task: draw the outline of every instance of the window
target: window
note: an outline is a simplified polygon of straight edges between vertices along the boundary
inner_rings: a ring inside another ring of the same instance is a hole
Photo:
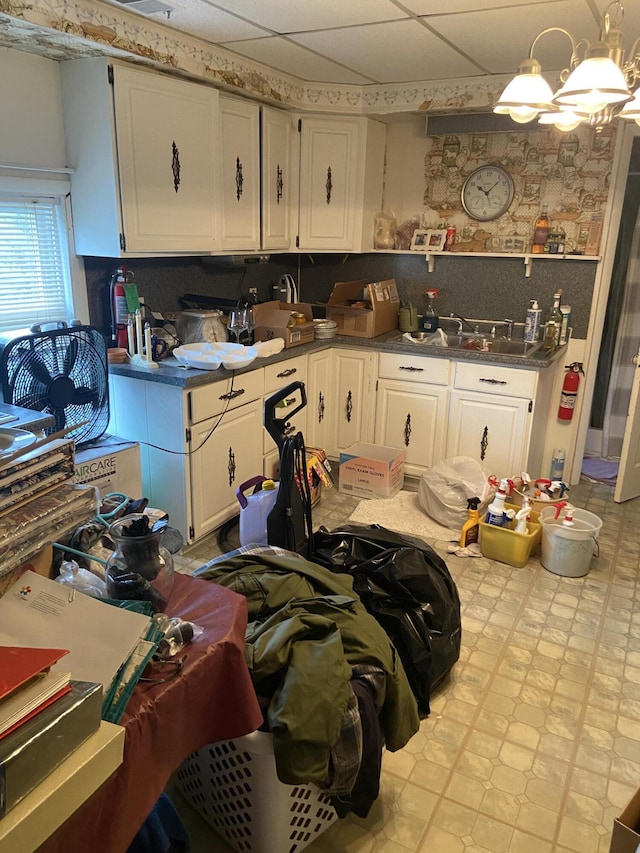
[[[84,299],[74,292],[72,281],[77,261],[69,252],[69,230],[65,192],[66,182],[23,181],[29,191],[11,193],[2,191],[9,182],[0,181],[0,332],[23,330],[28,331],[33,324],[45,324],[60,321],[70,322],[72,317],[86,318],[86,294]],[[55,186],[56,194],[35,194],[45,183]]]

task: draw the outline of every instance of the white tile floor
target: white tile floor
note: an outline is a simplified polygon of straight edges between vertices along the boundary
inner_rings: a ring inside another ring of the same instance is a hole
[[[587,576],[571,580],[548,572],[535,557],[522,570],[482,558],[458,558],[446,554],[446,544],[431,542],[445,558],[458,587],[462,604],[462,653],[448,680],[433,698],[431,714],[402,751],[384,754],[380,796],[365,821],[352,816],[337,822],[306,849],[311,853],[564,853],[608,853],[613,819],[640,783],[640,538],[640,499],[619,505],[612,502],[612,487],[584,481],[572,489],[571,501],[601,517],[600,552]],[[175,800],[190,829],[193,853],[224,853],[231,850],[176,793]],[[314,514],[314,522],[332,528],[347,518],[357,503],[334,490],[325,492]],[[212,543],[203,543],[190,551],[188,558],[198,565],[218,553]]]

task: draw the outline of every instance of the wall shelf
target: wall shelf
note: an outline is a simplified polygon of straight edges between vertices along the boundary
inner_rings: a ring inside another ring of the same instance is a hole
[[[485,258],[522,258],[525,266],[525,277],[529,279],[534,260],[553,261],[571,260],[576,261],[600,261],[602,256],[596,255],[557,254],[509,253],[479,252],[456,252],[444,251],[424,252],[413,250],[374,250],[374,253],[406,255],[423,255],[428,265],[428,273],[434,272],[436,257],[462,257]]]

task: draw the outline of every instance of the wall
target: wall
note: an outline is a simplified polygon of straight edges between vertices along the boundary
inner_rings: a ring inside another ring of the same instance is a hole
[[[0,139],[0,164],[17,164],[42,167],[60,168],[65,166],[65,143],[62,119],[60,86],[57,62],[31,54],[0,48],[0,78],[6,82],[0,89],[0,114],[3,118]]]
[[[387,140],[385,206],[395,213],[398,223],[416,216],[422,228],[437,228],[452,224],[457,230],[456,240],[469,244],[475,234],[482,235],[482,243],[492,235],[523,237],[528,252],[533,234],[533,227],[543,201],[547,202],[553,226],[563,227],[567,237],[567,251],[584,251],[584,246],[593,218],[601,217],[606,208],[615,141],[615,128],[605,128],[599,134],[588,128],[579,128],[569,133],[561,133],[552,128],[541,129],[534,124],[531,130],[495,133],[470,133],[436,137],[424,135],[424,117],[412,117],[389,124]],[[468,218],[461,205],[461,190],[467,176],[476,168],[487,163],[500,164],[511,174],[515,184],[514,200],[505,214],[492,222],[478,223]],[[473,251],[490,250],[490,246],[474,243]]]

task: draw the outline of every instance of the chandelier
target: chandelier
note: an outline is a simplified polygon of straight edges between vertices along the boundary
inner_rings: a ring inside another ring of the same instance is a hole
[[[550,27],[541,31],[532,42],[528,58],[521,63],[513,80],[507,85],[494,108],[494,113],[507,114],[517,123],[526,123],[538,118],[539,124],[550,124],[562,131],[570,131],[582,123],[600,130],[616,117],[634,120],[640,125],[640,38],[635,41],[629,59],[625,61],[620,26],[625,12],[620,0],[613,0],[602,14],[599,41],[591,43],[583,39],[576,42],[567,30],[557,27]],[[560,86],[555,94],[541,73],[541,65],[532,55],[538,41],[549,32],[561,32],[570,39],[572,52],[569,66],[560,73]]]

